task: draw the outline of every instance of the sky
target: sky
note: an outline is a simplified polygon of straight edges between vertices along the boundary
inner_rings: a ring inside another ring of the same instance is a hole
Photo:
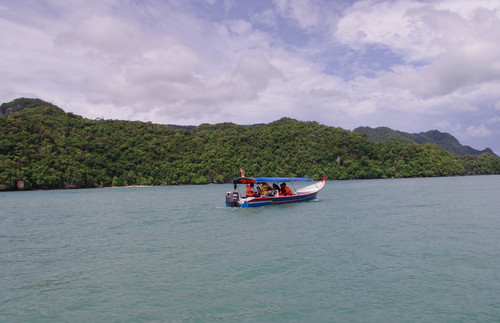
[[[198,125],[202,123],[233,122],[239,124],[267,123],[286,117],[352,130],[359,126],[386,126],[396,130],[416,133],[435,129],[453,134],[461,143],[480,150],[489,147],[500,155],[500,0],[378,1],[374,0],[108,0],[3,0],[0,4],[0,104],[21,97],[38,98],[52,103],[65,110],[91,119],[137,120],[163,124]]]

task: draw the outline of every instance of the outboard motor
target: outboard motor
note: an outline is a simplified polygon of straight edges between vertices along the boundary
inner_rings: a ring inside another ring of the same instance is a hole
[[[239,193],[238,191],[234,191],[232,192],[227,192],[226,195],[226,206],[231,207],[238,207],[239,205]]]

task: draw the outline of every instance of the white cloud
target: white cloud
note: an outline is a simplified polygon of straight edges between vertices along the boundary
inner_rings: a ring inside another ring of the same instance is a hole
[[[279,13],[283,16],[287,18],[292,19],[297,22],[297,23],[301,29],[306,29],[317,26],[320,22],[322,17],[321,13],[320,8],[314,1],[310,0],[274,0]]]
[[[495,117],[490,118],[487,122],[488,125],[494,125],[500,123],[500,116],[498,115],[493,116]]]
[[[488,135],[492,132],[486,127],[487,126],[481,125],[477,127],[473,126],[469,126],[466,130],[466,134],[469,136],[474,137],[483,137]]]
[[[135,49],[134,44],[141,41],[141,36],[137,26],[132,22],[126,21],[122,19],[114,17],[101,15],[95,15],[79,22],[74,28],[74,30],[63,33],[59,35],[56,41],[63,43],[69,43],[73,42],[80,45],[85,48],[97,49],[101,51],[112,53],[118,53],[124,51],[130,51]]]
[[[277,23],[277,19],[276,14],[273,10],[269,9],[267,9],[262,12],[255,14],[253,14],[252,18],[251,16],[252,22],[265,25],[271,27],[276,27]]]
[[[231,32],[237,35],[243,35],[247,34],[248,35],[252,30],[252,26],[249,22],[242,20],[234,20],[236,21],[231,21],[227,24]]]
[[[492,44],[498,51],[499,20],[496,15],[500,7],[496,1],[473,2],[462,0],[450,2],[444,2],[397,1],[393,2],[364,0],[356,2],[339,21],[336,37],[341,41],[355,48],[359,48],[369,44],[383,44],[400,55],[408,62],[426,62],[445,53],[453,53],[452,49],[474,46],[477,41]],[[465,6],[469,10],[464,10]]]

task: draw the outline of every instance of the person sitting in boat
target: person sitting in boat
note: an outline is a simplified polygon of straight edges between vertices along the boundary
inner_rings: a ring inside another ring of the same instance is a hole
[[[282,183],[281,186],[281,195],[285,196],[292,195],[292,192],[290,188],[286,186],[286,183]]]
[[[246,196],[249,197],[256,197],[258,194],[257,190],[255,188],[253,183],[251,183],[247,185],[246,190]]]
[[[269,192],[270,194],[271,187],[266,183],[264,183],[261,188],[261,194],[264,195],[268,195]]]
[[[273,187],[272,195],[274,196],[278,195],[280,191],[280,187],[276,184],[274,182]]]

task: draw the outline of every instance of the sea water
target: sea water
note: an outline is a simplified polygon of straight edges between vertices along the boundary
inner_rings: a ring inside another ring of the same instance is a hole
[[[232,185],[184,186],[12,192],[0,192],[0,322],[376,322],[500,322],[500,176],[440,178],[345,181],[329,181],[316,201],[251,209],[225,208],[225,192],[232,190]]]

